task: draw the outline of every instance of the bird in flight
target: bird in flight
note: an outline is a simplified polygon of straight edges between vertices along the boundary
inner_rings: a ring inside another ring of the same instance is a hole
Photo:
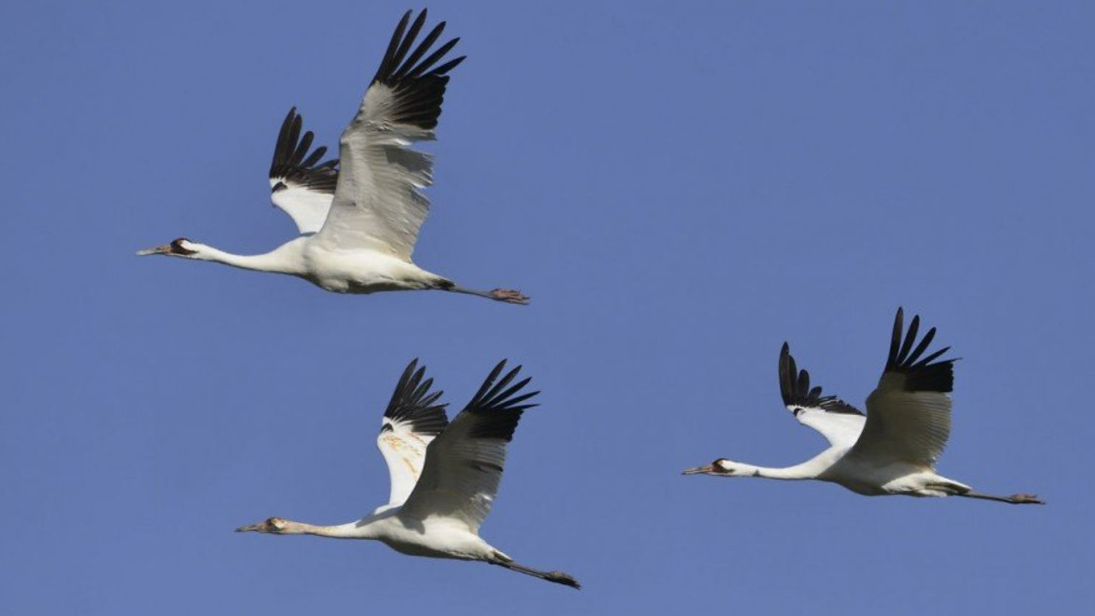
[[[506,289],[484,291],[463,287],[448,278],[420,269],[410,258],[431,203],[422,191],[433,182],[433,157],[412,147],[415,142],[433,140],[450,72],[465,59],[464,55],[439,64],[460,39],[451,39],[430,53],[446,24],[437,24],[416,47],[415,42],[425,23],[428,11],[423,10],[411,24],[409,10],[398,24],[381,63],[360,104],[358,112],[339,138],[340,158],[321,162],[327,148],[319,147],[309,153],[315,135],[309,131],[301,135],[303,120],[294,107],[285,118],[279,134],[269,175],[274,205],[285,211],[297,225],[300,236],[263,255],[236,255],[184,238],[136,253],[141,256],[160,255],[220,263],[244,269],[297,276],[331,292],[360,294],[402,290],[437,290],[475,295],[507,303],[526,304],[529,299],[518,291]]]
[[[425,378],[425,367],[418,367],[415,359],[404,370],[383,417],[377,443],[390,473],[390,501],[359,520],[332,526],[320,526],[276,518],[238,528],[237,532],[256,532],[281,535],[306,534],[333,538],[378,540],[404,555],[479,561],[575,588],[581,587],[573,577],[560,571],[542,571],[522,565],[481,538],[478,529],[492,507],[502,475],[507,449],[523,411],[538,405],[527,402],[540,392],[522,392],[531,379],[526,378],[514,383],[522,367],[503,372],[507,361],[498,362],[468,405],[449,423],[441,398],[443,391],[430,391],[434,380]]]
[[[923,497],[959,496],[1015,504],[1045,504],[1035,496],[1028,494],[998,496],[975,491],[969,486],[936,473],[935,464],[945,447],[950,434],[954,359],[939,359],[950,347],[924,355],[937,333],[933,326],[917,344],[920,319],[915,315],[907,332],[903,332],[903,310],[899,308],[896,315],[887,362],[877,388],[866,398],[867,415],[834,396],[822,396],[822,387],[811,387],[807,370],[799,370],[785,342],[779,360],[780,388],[784,404],[799,422],[820,432],[831,443],[829,448],[806,462],[786,468],[761,467],[720,458],[709,465],[685,470],[685,475],[700,474],[723,477],[756,477],[791,480],[819,480],[835,483],[862,495],[903,495]]]

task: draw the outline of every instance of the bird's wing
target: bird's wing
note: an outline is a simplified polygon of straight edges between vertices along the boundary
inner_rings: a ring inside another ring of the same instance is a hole
[[[779,359],[779,372],[780,388],[782,399],[787,408],[799,422],[818,431],[835,447],[849,447],[853,445],[863,429],[865,418],[862,412],[835,396],[821,396],[822,389],[819,385],[811,389],[809,375],[805,369],[799,371],[795,361],[789,351],[789,345],[784,342]]]
[[[318,244],[332,250],[375,250],[409,261],[421,226],[428,213],[429,201],[421,190],[432,183],[432,157],[412,148],[414,142],[433,139],[450,71],[463,60],[462,56],[434,67],[460,39],[452,39],[424,58],[443,30],[445,23],[440,23],[411,51],[428,14],[424,9],[407,30],[411,11],[406,13],[396,29],[377,73],[366,92],[358,112],[340,138],[341,167],[330,213],[316,238]]]
[[[312,234],[318,232],[326,219],[331,206],[339,173],[337,168],[339,161],[335,159],[319,162],[328,148],[321,146],[308,153],[315,135],[310,131],[301,136],[302,118],[293,107],[286,117],[280,129],[269,173],[272,203],[287,213],[296,224],[301,234]]]
[[[472,400],[453,420],[445,431],[429,445],[422,476],[400,512],[415,519],[424,520],[430,517],[446,517],[462,521],[475,533],[491,508],[499,486],[507,448],[523,411],[537,405],[524,403],[540,392],[520,393],[530,379],[526,378],[511,385],[520,370],[520,365],[499,378],[505,366],[504,360],[494,368]]]
[[[935,336],[936,329],[932,327],[917,345],[916,342],[920,321],[915,315],[902,343],[903,311],[899,308],[895,320],[886,367],[877,387],[867,399],[867,420],[862,434],[848,455],[873,464],[903,462],[931,468],[944,449],[950,434],[954,359],[935,361],[950,348],[944,348],[922,357]]]
[[[402,505],[411,493],[422,472],[428,446],[448,425],[444,404],[437,402],[442,395],[442,391],[430,391],[433,379],[424,379],[426,367],[418,368],[416,358],[407,366],[398,383],[383,417],[377,445],[387,464],[390,473],[391,487],[388,508]]]

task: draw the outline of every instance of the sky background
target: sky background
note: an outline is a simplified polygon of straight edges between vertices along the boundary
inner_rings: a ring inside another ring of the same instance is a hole
[[[1095,154],[1095,6],[1084,2],[554,2],[431,2],[431,23],[444,18],[469,59],[454,72],[440,125],[432,211],[414,256],[419,265],[473,287],[516,286],[534,298],[523,308],[438,292],[339,297],[294,279],[168,259],[137,259],[133,251],[183,236],[240,253],[263,252],[294,236],[290,219],[270,206],[266,173],[280,121],[295,104],[321,144],[336,145],[406,4],[389,2],[8,2],[0,6],[0,173],[5,189],[0,436],[0,612],[15,614],[612,614],[713,613],[769,614],[1088,613],[1095,607],[1091,461]],[[275,515],[319,523],[348,522],[385,502],[389,479],[374,442],[382,410],[405,363],[420,356],[457,410],[500,357],[521,362],[544,394],[517,431],[496,507],[481,531],[486,539],[528,565],[567,570],[585,584],[581,593],[479,564],[404,557],[376,543],[234,534],[231,529]],[[1037,509],[958,499],[865,498],[827,484],[680,477],[681,470],[722,456],[763,465],[792,465],[819,452],[825,441],[782,410],[776,362],[784,339],[825,390],[860,406],[882,372],[894,310],[920,314],[957,356],[954,428],[940,472],[988,492],[1035,491],[1050,503]]]

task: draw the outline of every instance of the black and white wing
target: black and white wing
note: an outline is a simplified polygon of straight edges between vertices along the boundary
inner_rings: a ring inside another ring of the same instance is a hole
[[[789,345],[785,342],[780,353],[779,364],[780,389],[783,402],[799,422],[818,431],[835,447],[849,447],[853,445],[863,429],[866,418],[861,411],[834,396],[821,396],[822,388],[818,386],[810,388],[809,373],[804,369],[799,371],[795,361],[789,351]]]
[[[338,160],[334,159],[319,163],[328,148],[322,146],[309,153],[314,137],[310,130],[301,136],[302,118],[293,107],[287,115],[280,130],[269,174],[273,204],[287,213],[297,225],[301,234],[312,234],[319,231],[328,215],[335,191],[338,174]]]
[[[916,344],[920,320],[918,315],[914,317],[903,340],[903,310],[899,308],[896,315],[886,367],[877,387],[867,399],[867,420],[862,434],[849,454],[874,463],[904,462],[931,468],[944,450],[950,434],[954,359],[938,360],[950,347],[923,356],[935,336],[936,328],[931,328],[920,342]]]
[[[416,358],[407,366],[398,383],[383,417],[377,445],[389,468],[391,486],[389,504],[377,511],[402,505],[411,493],[422,472],[429,443],[445,430],[448,423],[445,411],[446,404],[438,403],[443,391],[430,391],[433,379],[424,379],[426,367],[418,368]]]
[[[463,60],[464,56],[436,65],[460,39],[452,39],[429,53],[445,26],[443,21],[414,46],[428,13],[424,9],[408,28],[411,11],[407,12],[396,28],[382,62],[363,99],[358,112],[340,138],[341,167],[331,210],[315,240],[333,250],[362,249],[382,252],[409,262],[421,226],[428,214],[429,202],[422,190],[432,183],[432,157],[411,147],[416,141],[433,140],[448,80],[447,74]]]
[[[422,476],[400,513],[422,520],[432,517],[446,517],[465,523],[472,532],[476,532],[490,510],[499,487],[507,449],[523,411],[537,405],[524,403],[540,392],[520,393],[531,379],[527,378],[511,385],[522,367],[517,367],[498,378],[507,363],[503,360],[494,368],[472,400],[453,420],[446,430],[429,445]]]

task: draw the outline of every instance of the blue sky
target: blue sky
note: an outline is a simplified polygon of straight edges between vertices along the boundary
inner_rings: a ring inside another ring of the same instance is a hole
[[[2,349],[0,611],[24,614],[343,614],[406,610],[452,614],[761,613],[1091,612],[1092,589],[1090,365],[1095,164],[1095,7],[1081,2],[487,3],[432,2],[431,19],[446,19],[469,60],[455,71],[439,129],[434,206],[415,255],[422,266],[476,287],[516,285],[534,297],[526,309],[444,294],[331,295],[300,281],[196,263],[133,257],[133,250],[183,236],[245,254],[269,250],[293,234],[291,221],[269,205],[265,175],[280,120],[296,104],[321,142],[331,145],[354,110],[405,4],[388,2],[5,3],[0,9],[0,176],[4,177],[6,226]],[[387,475],[373,442],[383,407],[406,361],[420,356],[458,408],[499,357],[520,361],[544,393],[518,429],[496,508],[482,529],[486,539],[529,565],[568,570],[586,585],[579,593],[482,565],[406,558],[379,544],[233,534],[232,528],[274,515],[321,523],[353,520],[387,498]],[[1050,505],[1028,509],[974,501],[860,497],[831,485],[680,477],[679,470],[723,456],[764,465],[796,464],[822,448],[823,440],[781,410],[775,367],[783,340],[826,390],[860,405],[882,371],[894,309],[920,313],[957,355],[954,431],[939,470],[987,492],[1037,491]]]

